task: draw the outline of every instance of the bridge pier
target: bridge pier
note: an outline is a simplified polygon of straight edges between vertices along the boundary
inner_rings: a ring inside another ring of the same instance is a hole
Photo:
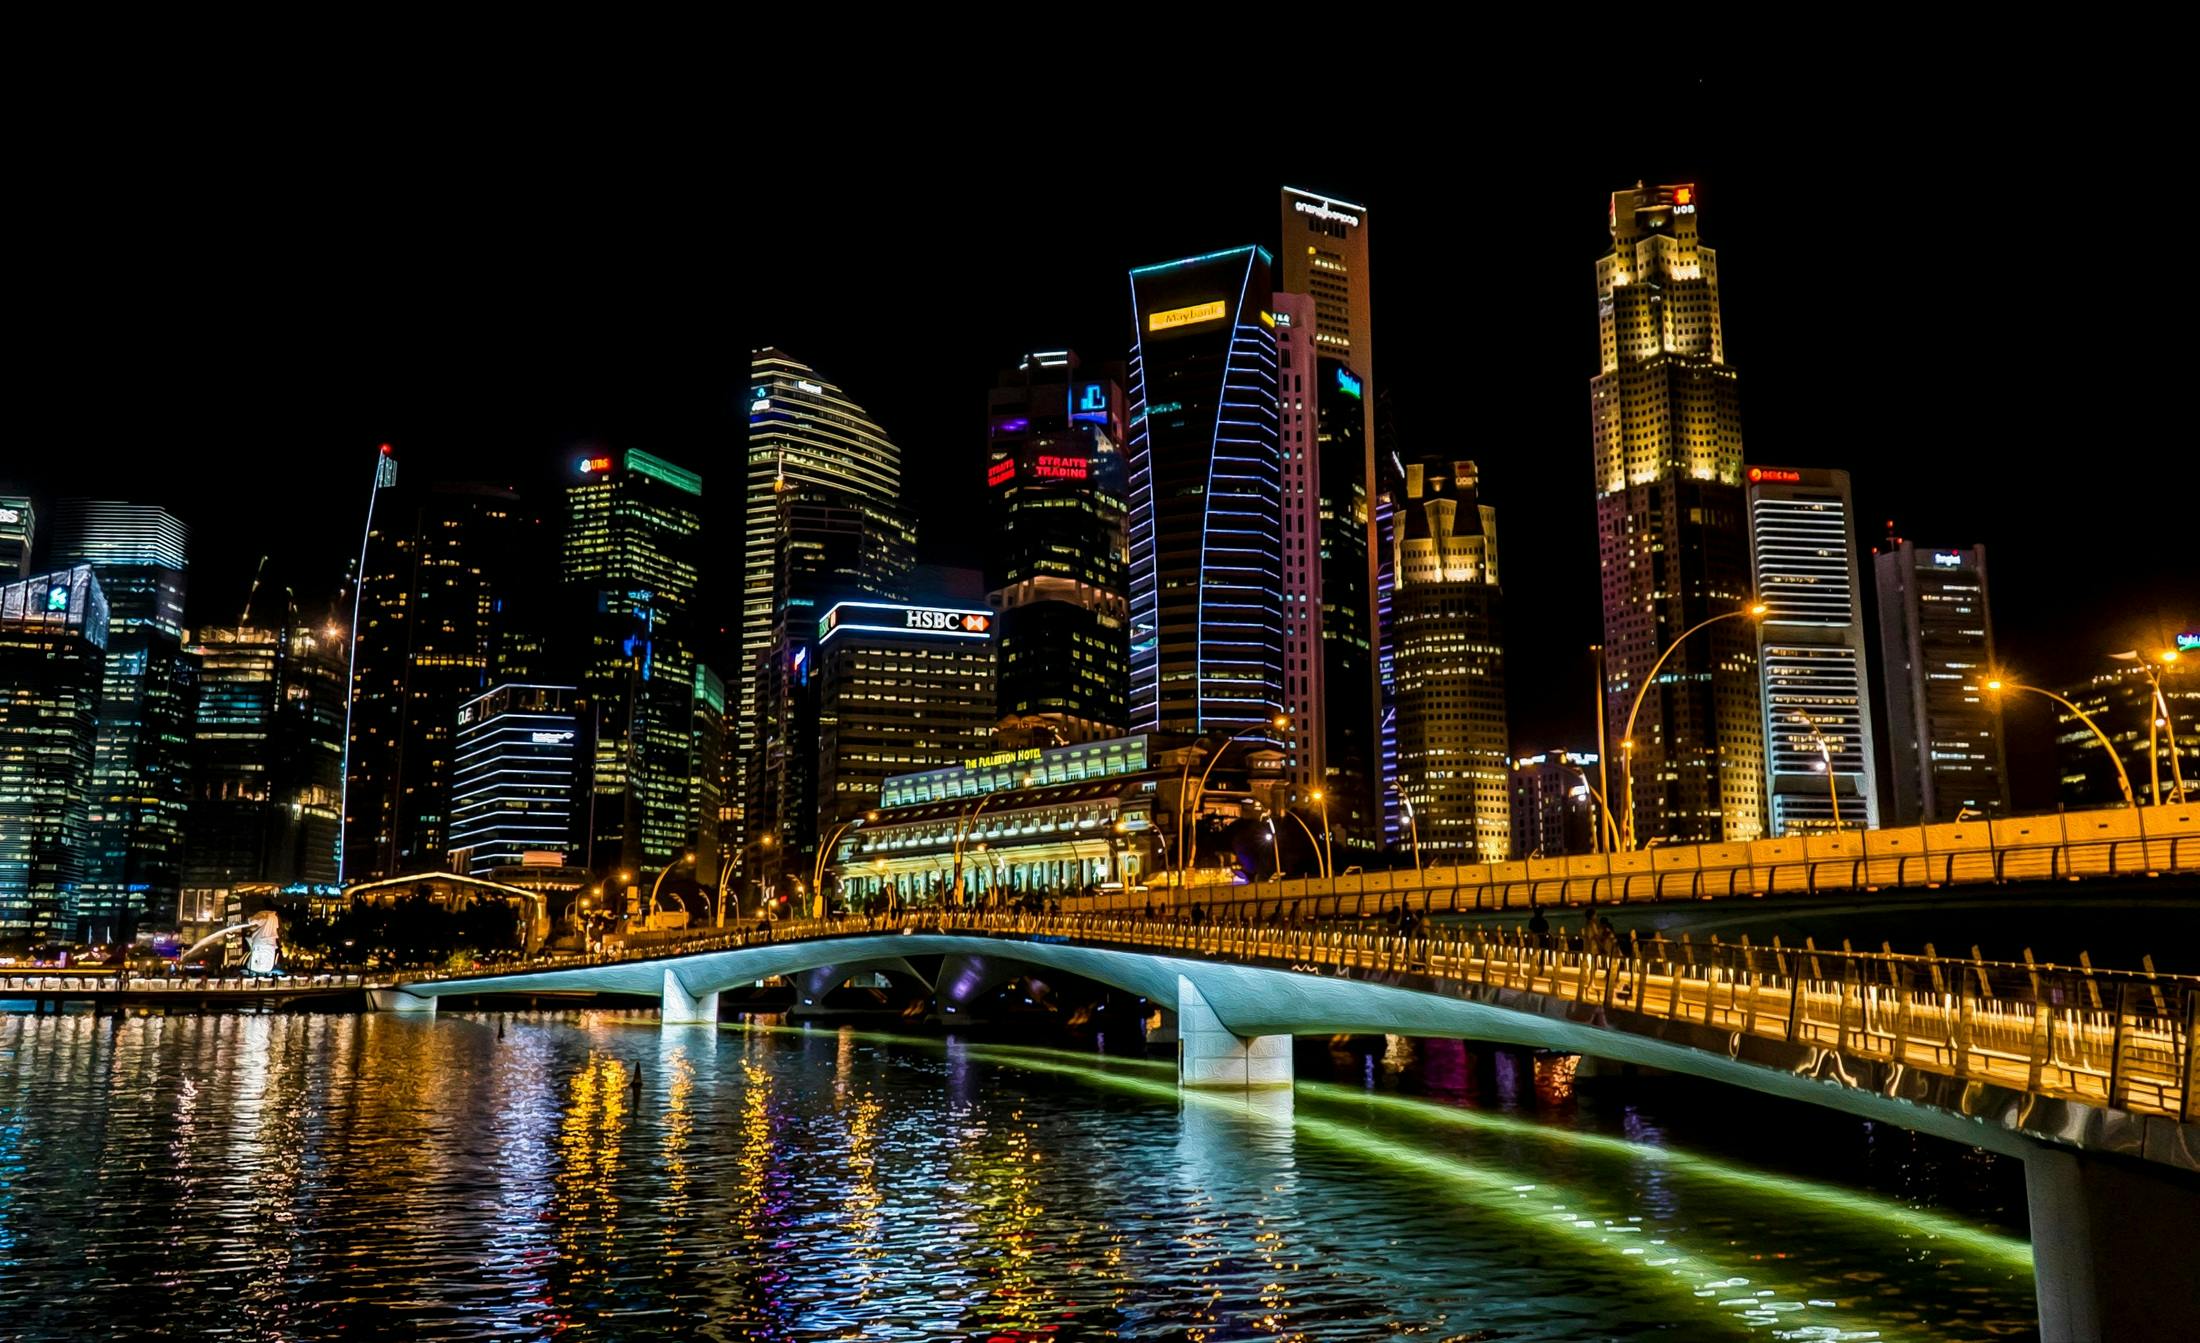
[[[370,1011],[400,1014],[433,1016],[436,1012],[437,1000],[434,996],[417,995],[400,988],[370,989],[366,991]]]
[[[2124,1339],[2200,1338],[2200,1194],[2200,1177],[2162,1166],[2044,1146],[2025,1157],[2027,1200],[2035,1264],[2036,1287],[2042,1343],[2110,1343]]]
[[[1275,1035],[1241,1038],[1225,1026],[1190,979],[1179,974],[1177,1015],[1180,1040],[1180,1085],[1193,1088],[1235,1088],[1290,1087],[1294,1080],[1291,1036]]]
[[[691,1025],[714,1025],[718,1022],[719,993],[715,991],[700,995],[691,993],[673,969],[666,969],[663,973],[660,1021],[662,1026]]]

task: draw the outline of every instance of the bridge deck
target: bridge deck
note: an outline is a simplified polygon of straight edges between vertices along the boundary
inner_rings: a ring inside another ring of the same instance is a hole
[[[2200,1115],[2200,1077],[2193,1038],[2200,1023],[2200,979],[1898,955],[1666,943],[1590,943],[1560,934],[1540,939],[1511,932],[1436,928],[1427,936],[1398,936],[1321,926],[1269,927],[1246,923],[1193,923],[1082,915],[1039,917],[978,912],[915,911],[881,917],[794,923],[665,941],[608,956],[545,958],[514,969],[550,970],[673,958],[688,954],[854,935],[906,932],[1056,940],[1318,974],[1345,973],[1453,995],[1533,994],[1572,1005],[1592,1019],[1607,1011],[1825,1049],[1833,1060],[1869,1060],[1961,1082],[1987,1082],[2023,1094],[2190,1122]],[[494,993],[492,978],[436,975],[408,981],[420,986],[470,979]]]
[[[1792,894],[1820,894],[2140,876],[2200,871],[2200,804],[2186,803],[1815,835],[1729,844],[1682,845],[1554,858],[1344,874],[1333,879],[1276,877],[1240,885],[1222,881],[1062,898],[1070,912],[1132,914],[1154,903],[1181,909],[1197,902],[1210,913],[1279,911],[1301,918],[1363,917],[1402,908],[1425,914],[1472,913],[1558,904],[1615,905]],[[860,864],[841,869],[847,876],[862,876]]]

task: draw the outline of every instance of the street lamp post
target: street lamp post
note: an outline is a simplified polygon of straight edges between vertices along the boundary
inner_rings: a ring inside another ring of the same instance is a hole
[[[1196,865],[1197,843],[1197,810],[1193,810],[1193,830],[1188,839],[1184,838],[1184,830],[1191,755],[1187,753],[1180,779],[1178,803],[1178,830],[1183,857],[1183,876],[1179,884],[1187,880]],[[1245,737],[1262,732],[1288,730],[1291,720],[1285,715],[1277,715],[1270,721],[1243,729],[1224,739],[1216,748],[1200,775],[1197,791],[1201,796],[1214,767],[1226,753],[1230,744]],[[1192,743],[1195,748],[1203,736]]]
[[[2003,679],[1992,679],[1986,682],[1986,690],[1998,694],[2005,691],[2018,690],[2040,695],[2062,705],[2088,727],[2108,754],[2115,768],[2122,795],[2126,805],[2136,808],[2138,804],[2123,763],[2109,738],[2090,717],[2061,695],[2041,688]]]
[[[1298,824],[1307,837],[1311,851],[1316,859],[1318,873],[1326,879],[1331,875],[1323,857],[1322,849],[1319,841],[1303,818],[1288,810],[1284,814]]]
[[[818,916],[822,918],[827,911],[823,906],[824,897],[823,878],[829,855],[846,832],[867,822],[876,820],[878,813],[874,809],[842,823],[820,847],[813,866],[812,890],[820,903]]]
[[[1837,788],[1831,755],[1831,741],[1824,733],[1818,722],[1806,714],[1798,712],[1791,715],[1792,720],[1803,724],[1811,729],[1811,734],[1805,740],[1816,746],[1821,756],[1822,766],[1828,778],[1833,827],[1837,832],[1841,827]]]
[[[766,865],[761,856],[777,847],[776,832],[766,831],[758,837],[757,843],[760,852],[759,901],[759,917],[772,918],[772,896],[776,888],[776,879],[760,875]]]
[[[691,851],[683,854],[665,867],[653,884],[651,895],[645,911],[645,924],[648,918],[653,918],[658,909],[658,901],[665,878],[676,868],[684,864],[692,864],[696,855]]]
[[[1599,785],[1602,791],[1591,790],[1607,826],[1616,827],[1607,800],[1610,794],[1608,775],[1609,744],[1606,737],[1606,682],[1603,644],[1593,644],[1591,648],[1594,663],[1596,736],[1595,741],[1599,765]],[[1604,826],[1599,826],[1593,839],[1593,847],[1601,848]],[[1586,772],[1580,770],[1585,788],[1588,784]],[[1610,840],[1615,848],[1618,840],[1615,834]]]
[[[1325,790],[1312,790],[1311,797],[1321,806],[1322,828],[1321,843],[1325,876],[1333,880],[1334,876],[1332,837]]]
[[[1405,817],[1408,821],[1413,856],[1415,864],[1417,885],[1421,883],[1424,878],[1420,847],[1418,840],[1417,823],[1410,799],[1400,784],[1393,782],[1390,786],[1400,797]]]
[[[1641,705],[1664,663],[1691,635],[1721,621],[1740,618],[1761,618],[1769,608],[1762,603],[1753,603],[1743,608],[1708,618],[1687,629],[1667,646],[1638,686],[1622,735],[1623,769],[1623,786],[1625,790],[1625,806],[1623,820],[1623,847],[1631,851],[1635,846],[1632,776],[1632,740],[1634,724]]]
[[[1618,845],[1617,823],[1611,815],[1611,810],[1604,794],[1598,791],[1597,787],[1589,782],[1585,769],[1577,764],[1572,766],[1595,803],[1597,823],[1592,826],[1592,841],[1593,851],[1601,851],[1608,845],[1615,849]]]
[[[2180,662],[2180,653],[2174,649],[2164,649],[2148,660],[2135,650],[2111,654],[2114,659],[2137,662],[2149,681],[2151,701],[2148,713],[2148,742],[2151,804],[2161,806],[2159,738],[2166,733],[2173,779],[2172,801],[2181,805],[2186,798],[2175,734],[2174,718],[2160,684],[2161,671]]]
[[[970,811],[958,819],[953,844],[953,871],[951,885],[951,899],[957,907],[963,903],[964,888],[963,881],[963,852],[965,841],[978,815],[1000,793],[988,791]],[[1024,782],[1028,785],[1031,781],[1031,776],[1026,776]]]
[[[732,869],[736,865],[738,854],[729,850],[722,860],[715,902],[714,923],[716,928],[721,929],[725,926],[726,901]]]

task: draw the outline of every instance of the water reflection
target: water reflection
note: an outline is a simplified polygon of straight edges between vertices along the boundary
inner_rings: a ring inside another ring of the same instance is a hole
[[[881,1339],[1611,1339],[1667,1330],[1670,1336],[2001,1338],[2031,1329],[2030,1280],[2021,1243],[1955,1217],[1670,1146],[1671,1115],[1634,1107],[1616,1121],[1567,1066],[1437,1042],[1385,1041],[1363,1056],[1339,1045],[1338,1084],[1304,1080],[1295,1092],[1179,1093],[1169,1062],[810,1028],[659,1031],[650,1015],[521,1013],[489,1018],[238,1017],[0,1020],[0,1334],[31,1339],[112,1336],[117,1288],[145,1293],[144,1331],[227,1337]]]

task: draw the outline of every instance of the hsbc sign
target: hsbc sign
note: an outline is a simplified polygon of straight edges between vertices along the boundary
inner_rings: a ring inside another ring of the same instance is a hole
[[[851,630],[880,634],[919,634],[932,637],[981,641],[990,639],[994,616],[990,611],[979,609],[945,608],[864,602],[842,602],[828,609],[818,623],[821,644]]]
[[[905,609],[905,628],[932,631],[960,631],[981,634],[990,628],[990,617],[986,614],[939,609]]]

